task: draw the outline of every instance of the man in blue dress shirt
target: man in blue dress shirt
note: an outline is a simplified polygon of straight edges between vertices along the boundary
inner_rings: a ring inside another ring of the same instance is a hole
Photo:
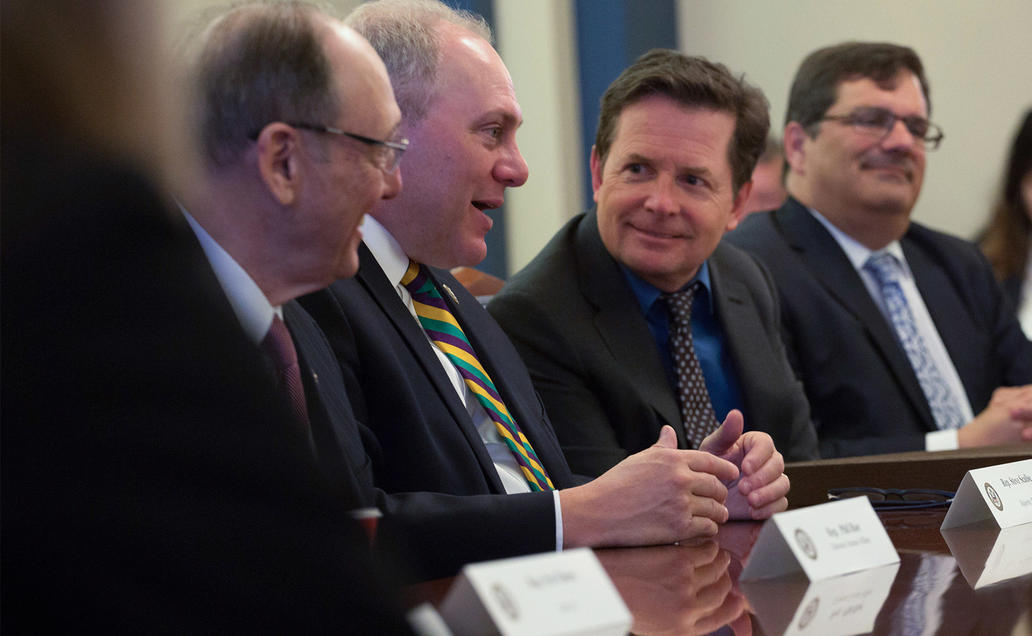
[[[735,77],[723,66],[672,51],[656,50],[643,55],[611,85],[604,96],[591,163],[595,208],[572,219],[528,266],[516,275],[488,307],[518,348],[554,422],[563,449],[574,471],[598,475],[625,457],[648,446],[665,424],[676,429],[680,447],[705,448],[708,436],[720,426],[770,434],[781,453],[793,460],[816,458],[816,440],[803,390],[793,375],[779,336],[777,297],[769,275],[751,256],[720,242],[723,234],[737,226],[751,187],[750,174],[764,146],[768,125],[767,104],[761,92]]]

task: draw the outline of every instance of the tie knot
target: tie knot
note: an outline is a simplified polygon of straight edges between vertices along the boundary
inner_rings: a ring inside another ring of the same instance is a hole
[[[701,281],[695,281],[686,288],[672,294],[664,294],[662,297],[667,304],[672,318],[676,324],[683,325],[690,325],[690,321],[693,301],[695,295],[702,286]]]
[[[428,279],[427,275],[422,266],[417,262],[410,260],[409,265],[401,280],[402,285],[409,291],[409,293],[415,295],[421,291]]]
[[[864,265],[864,269],[872,274],[881,286],[897,281],[899,277],[899,267],[896,258],[891,254],[887,252],[873,253],[868,259]]]
[[[283,320],[278,315],[275,316],[269,329],[262,342],[262,347],[280,370],[298,364],[296,350]]]

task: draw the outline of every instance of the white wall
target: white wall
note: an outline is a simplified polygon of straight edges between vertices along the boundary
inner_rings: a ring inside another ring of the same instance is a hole
[[[573,37],[573,3],[553,0],[495,0],[496,44],[511,73],[516,93],[524,114],[524,123],[518,133],[517,140],[529,167],[529,179],[523,187],[509,190],[506,196],[507,258],[510,272],[515,272],[532,259],[564,222],[584,208],[581,181],[584,167],[580,158],[579,95],[576,85],[576,51]]]
[[[944,129],[946,137],[939,150],[929,153],[923,190],[913,217],[933,227],[971,238],[985,220],[1000,180],[1008,146],[1021,114],[1032,105],[1032,0],[1000,0],[982,3],[959,0],[867,0],[856,2],[820,0],[758,1],[679,0],[679,34],[681,51],[721,61],[762,88],[771,102],[772,129],[781,131],[790,81],[802,58],[818,47],[851,39],[889,41],[910,46],[921,56],[931,88],[932,120]]]

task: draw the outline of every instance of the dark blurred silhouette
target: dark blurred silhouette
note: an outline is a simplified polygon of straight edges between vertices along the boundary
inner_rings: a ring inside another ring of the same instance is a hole
[[[163,139],[186,136],[161,110],[168,102],[149,82],[168,77],[158,60],[157,3],[115,0],[84,3],[61,0],[46,3],[2,2],[2,181],[2,593],[4,633],[105,632],[123,633],[290,632],[406,631],[338,494],[329,491],[312,462],[310,450],[289,430],[286,407],[276,396],[257,350],[244,336],[197,244],[154,187],[168,175],[162,166],[191,161]]]

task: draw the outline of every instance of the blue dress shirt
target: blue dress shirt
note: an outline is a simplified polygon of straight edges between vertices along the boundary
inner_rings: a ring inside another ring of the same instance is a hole
[[[703,290],[694,295],[691,316],[691,332],[694,346],[717,419],[721,423],[731,409],[744,410],[739,381],[729,354],[722,331],[711,301],[712,293],[708,264],[704,262],[693,280],[688,283],[685,288],[697,280],[702,283]],[[672,390],[677,393],[676,373],[669,345],[669,316],[666,304],[661,299],[663,292],[642,279],[624,266],[619,265],[639,303],[659,352],[662,363]]]

